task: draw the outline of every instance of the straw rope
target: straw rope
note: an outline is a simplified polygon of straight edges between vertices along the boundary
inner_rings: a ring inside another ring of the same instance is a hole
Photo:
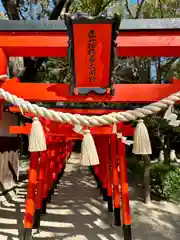
[[[36,116],[41,117],[58,122],[63,123],[67,123],[75,125],[76,124],[87,126],[92,126],[109,125],[115,123],[119,121],[123,122],[127,122],[133,120],[146,117],[146,116],[154,114],[166,108],[170,105],[174,104],[176,101],[180,100],[180,92],[177,92],[161,100],[143,107],[141,108],[137,108],[134,110],[129,110],[124,112],[120,112],[112,113],[100,116],[89,116],[77,114],[73,114],[67,113],[57,112],[53,110],[50,110],[44,107],[41,107],[36,104],[31,104],[31,103],[20,98],[8,92],[1,88],[0,89],[0,96],[10,103],[19,107],[24,111],[22,112],[28,112],[32,113]]]

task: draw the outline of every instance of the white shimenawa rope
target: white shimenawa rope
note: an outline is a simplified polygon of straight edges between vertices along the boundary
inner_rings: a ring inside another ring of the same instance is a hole
[[[173,94],[168,97],[154,103],[148,105],[141,108],[137,108],[134,110],[129,110],[124,112],[120,112],[112,113],[100,116],[89,116],[77,114],[73,114],[67,113],[57,112],[53,110],[48,110],[47,108],[36,105],[22,99],[8,92],[1,88],[0,89],[0,97],[4,98],[7,101],[16,106],[21,107],[24,113],[27,112],[33,113],[35,116],[42,117],[47,118],[45,119],[56,121],[62,123],[68,123],[74,125],[95,126],[107,125],[115,123],[119,121],[123,122],[127,122],[133,120],[146,117],[146,116],[154,114],[169,106],[169,105],[173,105],[176,101],[180,100],[180,91]]]

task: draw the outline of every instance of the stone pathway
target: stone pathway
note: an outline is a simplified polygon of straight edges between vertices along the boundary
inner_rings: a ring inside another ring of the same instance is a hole
[[[122,229],[112,226],[112,214],[108,213],[107,212],[106,204],[102,202],[102,198],[99,196],[99,192],[96,188],[92,177],[89,173],[87,169],[79,166],[79,157],[77,154],[73,154],[69,160],[63,177],[52,199],[52,203],[48,205],[48,214],[42,217],[40,233],[34,235],[33,239],[52,240],[123,240]],[[140,240],[180,240],[180,207],[167,202],[154,202],[148,206],[139,201],[136,191],[133,187],[130,187],[131,208],[132,218],[132,225],[133,239]],[[25,202],[26,182],[24,181],[19,188],[18,193],[18,198],[16,202],[4,200],[3,204],[0,208],[0,240],[14,240],[21,239],[23,226],[23,218]]]

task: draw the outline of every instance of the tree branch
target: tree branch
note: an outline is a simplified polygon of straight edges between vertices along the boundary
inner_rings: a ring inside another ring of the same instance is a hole
[[[65,13],[68,13],[73,0],[67,0],[66,4],[65,5]]]
[[[138,7],[136,13],[135,19],[138,19],[141,12],[141,10],[143,6],[143,5],[145,2],[145,0],[141,0],[140,4],[138,4]]]
[[[100,8],[101,7],[98,14],[102,12],[112,1],[113,0],[109,0],[105,3],[104,4],[104,5],[101,4]],[[102,1],[101,0],[101,2],[102,2]]]
[[[63,8],[66,2],[66,0],[60,0],[58,4],[56,5],[51,14],[49,18],[49,20],[57,20],[60,15]]]
[[[129,13],[131,19],[132,18],[133,19],[134,18],[131,11],[129,7],[128,0],[125,0],[125,6],[128,13]]]
[[[165,76],[167,76],[168,73],[171,68],[172,64],[176,62],[179,57],[174,57],[175,58],[171,58],[169,61],[168,60],[166,64],[161,65],[161,74],[163,71]]]
[[[16,2],[13,0],[2,0],[2,4],[4,8],[5,9],[8,16],[9,20],[20,20],[19,14],[18,11],[19,5],[19,1],[16,1]]]
[[[160,17],[163,18],[164,18],[163,8],[162,4],[163,5],[161,0],[159,0],[159,4],[158,2],[160,13]]]
[[[131,19],[138,19],[143,5],[145,2],[145,0],[141,0],[140,4],[138,4],[138,5],[135,17],[133,17],[133,15],[129,7],[129,5],[128,0],[125,0],[125,5],[126,9],[129,14]]]
[[[163,71],[167,69],[169,70],[169,69],[174,62],[176,62],[176,60],[180,57],[174,57],[172,58],[164,64],[161,66],[161,68]]]
[[[49,58],[44,58],[44,57],[42,58],[37,58],[34,60],[30,58],[25,58],[25,67],[26,67],[24,72],[21,77],[20,75],[20,80],[23,82],[34,82],[36,81],[35,77],[38,70],[42,65],[42,63],[46,61]],[[49,20],[55,20],[59,17],[64,6],[66,2],[66,0],[60,0],[58,4],[56,5],[49,18]],[[70,3],[69,6],[70,8]]]
[[[157,79],[157,83],[159,83],[160,85],[161,81],[162,70],[161,67],[161,59],[162,58],[158,57],[156,59],[156,73],[157,77],[156,75]]]
[[[139,79],[138,78],[139,82],[142,82],[143,81],[141,77],[141,73],[140,68],[141,70],[140,65],[140,61],[138,57],[134,57],[133,59],[134,61],[134,65],[137,70]]]

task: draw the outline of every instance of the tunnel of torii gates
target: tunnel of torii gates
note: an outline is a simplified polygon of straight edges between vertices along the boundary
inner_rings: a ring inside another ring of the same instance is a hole
[[[169,84],[113,84],[112,73],[115,54],[114,48],[118,56],[169,57],[180,56],[180,29],[179,25],[180,19],[159,19],[125,20],[120,21],[116,17],[112,19],[89,19],[84,17],[74,19],[66,17],[65,22],[60,20],[56,21],[8,21],[0,20],[0,75],[7,75],[8,63],[8,57],[12,56],[57,57],[63,57],[68,55],[73,79],[71,84],[31,83],[21,83],[18,78],[9,79],[1,82],[1,88],[29,102],[78,102],[87,103],[100,102],[123,103],[146,103],[155,102],[180,90],[179,80],[174,80]],[[82,139],[82,135],[75,133],[72,129],[72,125],[58,123],[40,118],[47,141],[47,150],[42,152],[31,152],[24,224],[24,231],[23,240],[29,240],[32,236],[32,228],[40,228],[40,215],[46,212],[46,205],[50,201],[55,188],[63,173],[66,161],[69,157],[72,150],[73,140]],[[106,126],[90,127],[91,133],[94,139],[100,161],[99,165],[91,166],[91,170],[99,186],[104,199],[108,204],[108,211],[114,212],[114,224],[121,227],[121,215],[124,235],[125,240],[132,240],[126,163],[125,144],[112,130],[112,125]],[[55,109],[59,111],[63,111],[80,114],[95,115],[108,113],[108,110],[78,109]],[[26,123],[25,126],[10,126],[10,133],[19,134],[30,134],[32,124]],[[118,123],[116,128],[125,136],[133,136],[134,129],[129,125]],[[9,108],[11,112],[21,112],[17,106],[13,106]],[[4,100],[1,98],[1,121]],[[23,113],[28,117],[33,117],[32,113]]]

